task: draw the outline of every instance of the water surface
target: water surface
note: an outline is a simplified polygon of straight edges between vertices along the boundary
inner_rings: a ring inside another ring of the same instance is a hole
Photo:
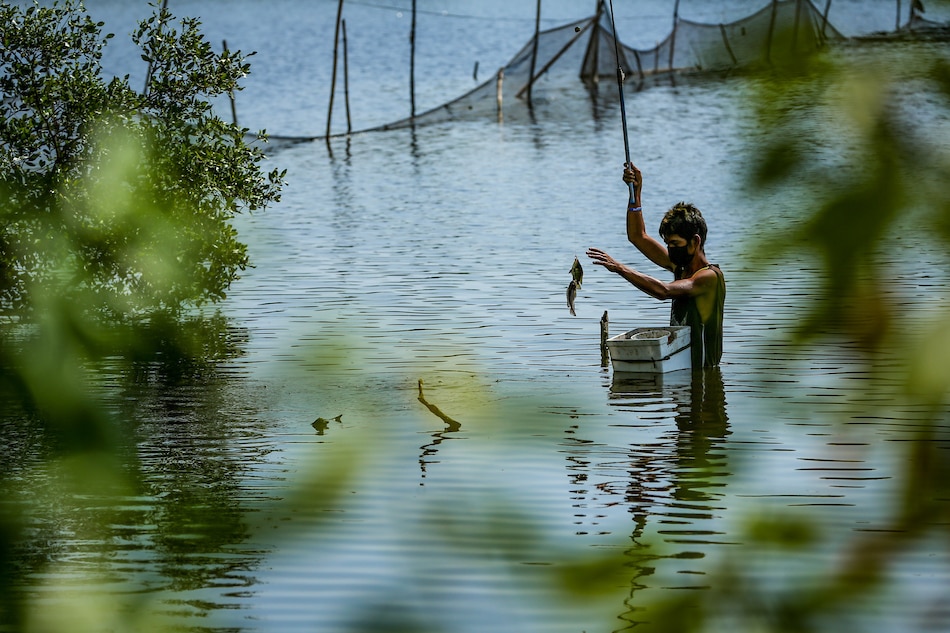
[[[659,276],[626,242],[622,226],[627,192],[620,179],[623,150],[614,85],[542,99],[535,124],[472,121],[303,144],[273,145],[270,162],[289,171],[283,200],[272,209],[237,220],[253,262],[222,307],[239,332],[241,354],[204,380],[172,380],[122,396],[137,423],[129,461],[141,470],[145,488],[116,508],[81,499],[76,514],[37,524],[49,537],[52,566],[37,580],[36,599],[54,605],[95,576],[108,599],[133,605],[140,600],[188,630],[337,631],[383,625],[410,630],[581,631],[622,630],[640,620],[640,605],[668,592],[710,590],[714,571],[728,555],[768,588],[825,576],[854,534],[891,529],[885,522],[911,457],[905,448],[927,422],[927,413],[874,386],[859,353],[843,344],[803,350],[785,342],[820,284],[813,262],[795,254],[767,264],[753,256],[765,233],[800,221],[808,199],[763,202],[748,191],[749,149],[762,136],[747,111],[747,80],[719,78],[656,86],[627,98],[632,151],[645,176],[644,207],[651,228],[670,204],[685,198],[703,209],[710,226],[707,255],[724,269],[729,284],[723,363],[719,371],[651,380],[620,378],[600,364],[599,321],[606,310],[613,332],[667,323],[669,309],[588,262],[575,318],[566,310],[565,293],[572,259],[594,245]],[[231,48],[260,51],[238,106],[243,125],[296,136],[324,131],[328,51],[336,2],[184,3],[175,11],[202,15],[213,40],[226,37]],[[433,105],[470,87],[473,57],[485,68],[498,67],[525,42],[533,27],[533,6],[427,2],[419,86],[422,101]],[[366,127],[404,117],[407,15],[355,1],[347,9],[354,114]],[[917,631],[949,624],[939,601],[947,584],[947,547],[934,544],[903,556],[894,569],[896,590],[849,613],[860,630]],[[806,518],[825,539],[798,559],[751,544],[746,528],[750,516]],[[627,563],[600,594],[567,601],[551,578],[579,557],[616,552]],[[894,261],[908,302],[933,299],[935,279],[915,275],[917,261],[937,267],[945,260],[936,243],[912,242],[915,262]],[[618,13],[618,30],[642,46],[665,34],[671,9],[658,0],[637,16]],[[891,27],[892,9],[866,12],[853,2],[834,3],[841,29],[850,33]],[[684,1],[680,13],[714,21],[733,19],[758,3],[735,2],[735,14]],[[133,5],[100,0],[89,9],[120,21],[133,19]],[[109,515],[107,536],[82,532],[84,515]],[[910,112],[947,132],[939,110],[919,104]],[[563,1],[551,6],[551,21],[585,16]],[[944,451],[950,444],[945,424],[932,437]]]

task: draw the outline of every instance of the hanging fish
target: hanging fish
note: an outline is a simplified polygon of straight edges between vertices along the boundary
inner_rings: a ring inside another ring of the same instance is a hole
[[[575,308],[574,307],[574,303],[579,285],[574,279],[569,284],[567,291],[567,304],[570,310],[570,314],[573,316],[576,316]]]
[[[583,269],[576,255],[570,271],[570,272],[578,288],[580,288],[582,284],[583,276]]]

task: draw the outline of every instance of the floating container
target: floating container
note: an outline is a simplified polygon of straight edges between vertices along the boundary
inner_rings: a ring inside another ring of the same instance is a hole
[[[615,372],[647,374],[661,374],[691,368],[690,331],[689,326],[666,326],[637,328],[610,338],[606,342],[609,351],[611,362]]]

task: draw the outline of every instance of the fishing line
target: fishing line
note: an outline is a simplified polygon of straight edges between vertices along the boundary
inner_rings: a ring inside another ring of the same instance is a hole
[[[619,94],[622,125],[626,164],[629,165],[631,162],[626,117],[623,86],[624,77],[624,73],[621,62],[619,43],[615,24],[613,4],[611,0],[609,0],[609,4],[611,24],[613,35],[617,67],[617,77]],[[634,189],[633,183],[628,183],[628,187],[630,191],[631,199],[633,199]]]

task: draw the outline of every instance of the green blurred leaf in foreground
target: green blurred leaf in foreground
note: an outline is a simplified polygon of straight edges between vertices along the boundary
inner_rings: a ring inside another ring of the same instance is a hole
[[[167,10],[159,9],[132,35],[150,66],[150,84],[140,93],[125,78],[104,76],[99,60],[111,36],[86,14],[83,4],[67,0],[49,6],[0,3],[0,250],[0,425],[19,425],[17,436],[35,438],[0,474],[0,588],[0,629],[25,630],[29,617],[20,589],[25,579],[50,569],[52,544],[43,531],[65,528],[76,516],[88,542],[110,538],[111,507],[138,493],[140,485],[134,454],[135,417],[116,404],[123,381],[154,383],[154,399],[170,381],[199,378],[219,360],[239,352],[240,334],[219,315],[204,315],[202,306],[220,301],[250,261],[231,221],[240,211],[261,209],[279,200],[284,173],[262,170],[263,152],[245,143],[246,131],[218,119],[211,107],[212,99],[235,90],[250,68],[241,52],[214,53],[193,18],[176,22]],[[108,627],[104,605],[93,599],[71,624]]]

